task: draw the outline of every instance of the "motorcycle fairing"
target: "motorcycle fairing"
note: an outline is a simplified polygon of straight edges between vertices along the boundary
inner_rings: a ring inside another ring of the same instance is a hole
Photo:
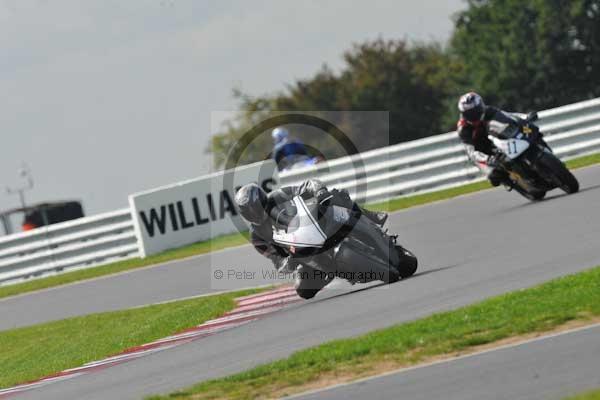
[[[295,196],[292,200],[297,210],[296,214],[292,219],[287,229],[274,229],[273,236],[273,240],[278,243],[288,246],[301,247],[312,247],[319,248],[323,247],[327,237],[321,228],[318,222],[311,213],[305,201],[299,196]]]
[[[503,152],[506,156],[512,160],[518,158],[522,154],[530,147],[530,143],[526,140],[514,138],[508,139],[501,139],[491,135],[487,137],[493,142],[495,146]]]

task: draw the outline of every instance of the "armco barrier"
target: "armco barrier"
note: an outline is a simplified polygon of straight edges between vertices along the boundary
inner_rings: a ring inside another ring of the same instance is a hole
[[[468,161],[464,147],[458,140],[456,132],[452,132],[336,159],[307,168],[279,174],[281,185],[292,185],[312,177],[319,178],[329,186],[348,189],[355,197],[370,202],[417,193],[446,188],[482,179],[481,172]],[[139,256],[138,245],[129,208],[118,211],[80,219],[0,238],[0,284],[12,282],[53,272],[95,266],[114,260]],[[556,153],[563,159],[600,151],[600,98],[539,112],[539,125]],[[356,171],[354,167],[356,163],[362,164],[362,168]],[[359,194],[356,188],[365,188]]]
[[[483,179],[480,171],[469,161],[465,148],[460,142],[455,132],[443,134],[336,159],[307,168],[280,173],[280,181],[282,185],[295,185],[310,177],[317,177],[329,186],[348,189],[354,197],[366,202],[374,202],[415,193],[441,189]],[[556,153],[563,158],[600,151],[600,98],[540,112],[538,124]]]
[[[0,237],[0,282],[17,281],[43,275],[52,272],[97,266],[109,262],[138,256],[138,245],[133,226],[130,210],[126,208],[121,210],[52,225],[21,233]]]

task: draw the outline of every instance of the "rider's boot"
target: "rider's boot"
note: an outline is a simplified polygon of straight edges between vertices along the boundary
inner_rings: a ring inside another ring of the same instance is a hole
[[[331,192],[332,197],[331,204],[341,206],[350,209],[357,207],[362,213],[364,215],[376,224],[382,227],[385,223],[388,217],[387,213],[381,212],[377,212],[365,209],[359,206],[351,199],[347,191],[338,191],[334,189]]]
[[[509,184],[510,180],[508,179],[508,175],[505,170],[498,168],[496,168],[492,170],[488,176],[488,178],[491,184],[495,187],[499,186],[501,184]]]

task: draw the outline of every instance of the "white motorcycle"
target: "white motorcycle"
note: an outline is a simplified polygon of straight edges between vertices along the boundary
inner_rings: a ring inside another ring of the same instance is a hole
[[[492,133],[488,137],[500,152],[499,165],[507,172],[509,181],[507,185],[525,197],[534,201],[543,199],[548,191],[558,188],[569,194],[576,193],[579,189],[579,184],[576,178],[555,155],[543,139],[537,127],[532,124],[537,118],[537,113],[532,113],[527,116],[525,124],[508,124],[499,129],[489,129]]]
[[[304,298],[311,298],[323,287],[336,277],[344,279],[353,284],[380,281],[391,283],[413,275],[417,269],[417,258],[408,250],[396,243],[396,236],[390,236],[383,232],[381,228],[364,216],[358,208],[349,209],[335,205],[320,204],[315,197],[296,196],[282,207],[282,211],[273,225],[273,240],[280,246],[286,248],[296,264],[301,265],[304,275],[300,278],[304,280],[297,288],[298,294]]]

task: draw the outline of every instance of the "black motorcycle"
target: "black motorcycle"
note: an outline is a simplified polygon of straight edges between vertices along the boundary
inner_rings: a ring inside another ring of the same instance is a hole
[[[302,272],[301,283],[297,288],[298,294],[304,298],[311,298],[323,287],[337,277],[346,280],[352,284],[379,281],[391,283],[413,275],[417,269],[418,263],[413,253],[396,243],[396,236],[389,236],[377,225],[363,215],[358,207],[350,209],[335,205],[321,204],[313,196],[297,196],[282,206],[282,211],[273,225],[273,240],[288,251],[295,263],[302,266],[297,270]]]
[[[523,123],[513,123],[503,124],[501,129],[493,129],[490,125],[490,133],[488,137],[498,149],[497,160],[499,167],[506,171],[508,178],[506,185],[509,189],[513,189],[528,199],[534,201],[543,199],[548,191],[559,188],[568,194],[576,193],[579,189],[579,184],[575,176],[569,171],[565,165],[552,151],[543,138],[538,127],[532,123],[538,119],[537,113],[529,113]]]

